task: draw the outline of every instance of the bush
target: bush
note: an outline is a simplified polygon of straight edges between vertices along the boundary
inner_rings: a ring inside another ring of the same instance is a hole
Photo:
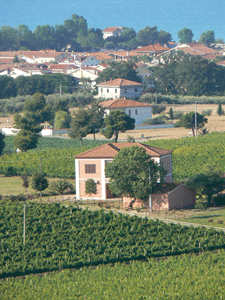
[[[166,110],[166,106],[163,104],[152,104],[152,113],[155,114],[159,114]]]
[[[144,120],[143,124],[151,125],[164,124],[166,123],[169,118],[164,114],[159,116],[158,116],[152,119],[148,118]]]
[[[183,111],[174,111],[173,114],[173,118],[176,119],[180,119],[184,113]]]
[[[212,113],[212,109],[208,109],[206,110],[202,110],[201,114],[205,117],[206,116],[210,116]]]
[[[7,167],[4,173],[4,174],[6,177],[17,176],[17,171],[18,170],[14,169],[15,168],[10,166],[8,167]]]

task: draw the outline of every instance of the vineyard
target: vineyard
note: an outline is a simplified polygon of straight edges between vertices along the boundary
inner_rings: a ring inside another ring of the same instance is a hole
[[[94,266],[103,264],[145,259],[151,257],[178,255],[186,253],[196,253],[208,250],[212,250],[225,248],[225,232],[211,229],[188,227],[172,224],[166,224],[157,220],[142,219],[136,216],[132,217],[120,214],[106,213],[102,210],[96,211],[83,210],[78,208],[61,206],[57,204],[29,203],[26,209],[26,243],[23,245],[23,204],[21,203],[1,200],[0,205],[0,236],[1,244],[0,267],[0,278],[25,274],[53,271],[69,268],[80,268],[84,266]]]
[[[0,174],[4,174],[8,167],[13,167],[15,174],[20,175],[23,173],[27,173],[29,175],[39,171],[41,158],[42,170],[50,177],[61,177],[74,178],[74,156],[91,148],[92,148],[108,141],[102,141],[84,140],[84,147],[80,147],[79,141],[75,140],[59,138],[40,138],[37,149],[26,152],[28,153],[3,155],[0,159]],[[199,172],[204,164],[215,164],[225,171],[225,133],[215,133],[217,132],[196,138],[186,138],[167,140],[148,141],[147,144],[167,149],[173,151],[172,160],[173,158],[173,177],[174,181],[181,181],[192,177]],[[9,149],[13,149],[13,137],[7,138],[6,139],[6,147],[5,152],[9,154]]]
[[[141,262],[137,261],[129,264],[124,263],[120,264],[101,266],[97,268],[84,268],[76,270],[66,270],[40,277],[41,276],[30,275],[23,279],[10,278],[0,283],[1,295],[1,300],[45,299],[53,300],[70,299],[91,299],[95,300],[133,299],[156,299],[161,300],[168,299],[172,300],[183,299],[207,300],[220,299],[224,299],[225,295],[224,289],[225,281],[225,269],[224,267],[225,255],[224,249],[216,253],[206,252],[198,256],[188,254],[177,257],[170,257],[170,259],[157,261],[151,259],[147,262]]]

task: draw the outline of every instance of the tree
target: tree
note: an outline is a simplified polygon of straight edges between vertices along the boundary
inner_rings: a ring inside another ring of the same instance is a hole
[[[90,111],[87,109],[79,108],[79,110],[73,114],[73,116],[71,122],[71,129],[69,132],[69,137],[72,138],[76,138],[81,141],[81,146],[83,146],[83,138],[88,134],[91,132],[91,125],[90,127],[91,116]]]
[[[224,109],[223,111],[222,106],[220,102],[217,109],[217,114],[220,116],[224,114]]]
[[[35,173],[32,178],[32,188],[35,190],[40,192],[40,199],[41,197],[41,192],[45,190],[47,187],[48,189],[49,184],[48,179],[47,181],[46,174],[44,173]]]
[[[92,101],[90,110],[89,111],[91,116],[90,123],[90,134],[91,132],[94,136],[94,140],[95,138],[95,133],[100,131],[98,130],[100,130],[102,126],[104,121],[104,117],[105,109],[100,105],[99,105],[97,101]]]
[[[110,189],[115,195],[122,196],[129,196],[132,200],[130,206],[136,201],[136,199],[146,200],[152,192],[162,173],[163,169],[151,159],[150,155],[146,153],[145,149],[137,146],[130,147],[125,147],[120,150],[111,163],[107,164],[105,172],[106,172],[106,176],[110,178]]]
[[[28,175],[27,174],[23,174],[22,173],[21,178],[23,181],[23,185],[22,183],[23,187],[28,188],[29,186],[29,182]]]
[[[98,77],[96,81],[98,83],[111,80],[112,79],[113,80],[117,78],[121,78],[137,82],[140,82],[141,80],[134,68],[134,63],[130,61],[131,62],[114,62],[110,63],[110,67],[107,68],[102,71]]]
[[[89,195],[90,196],[92,194],[97,194],[97,186],[96,182],[92,179],[89,179],[85,181],[85,193]]]
[[[169,111],[169,116],[172,121],[174,119],[172,106]]]
[[[4,140],[5,136],[0,132],[0,155],[1,155],[5,146],[5,144]]]
[[[158,43],[162,44],[166,44],[171,41],[172,37],[170,33],[168,32],[167,32],[160,30],[158,34],[158,38],[157,39]]]
[[[19,149],[23,152],[37,147],[38,137],[39,139],[39,133],[42,129],[42,126],[40,126],[36,123],[35,123],[33,119],[27,117],[26,115],[22,116],[19,114],[15,114],[14,117],[14,123],[16,128],[20,129],[20,130],[17,134],[14,139],[14,147]]]
[[[56,111],[55,114],[54,123],[54,127],[55,129],[66,128],[70,128],[70,124],[71,118],[69,113],[65,111],[59,110],[61,111]]]
[[[13,63],[18,63],[19,61],[18,56],[15,54],[13,61]]]
[[[59,179],[59,180],[52,182],[50,187],[52,191],[57,192],[59,194],[63,194],[66,190],[70,190],[72,191],[74,190],[74,186],[65,179]]]
[[[178,35],[179,41],[181,44],[190,43],[192,42],[192,39],[194,35],[193,34],[191,30],[187,28],[183,28],[182,30],[178,31]]]
[[[215,165],[207,165],[203,167],[202,172],[194,177],[189,181],[188,185],[197,191],[198,194],[202,195],[202,194],[207,196],[208,206],[212,205],[213,203],[212,204],[213,195],[217,194],[225,189],[225,179],[223,171],[222,171]]]
[[[213,43],[215,42],[215,38],[214,31],[212,30],[210,30],[202,33],[200,38],[199,41],[200,42],[207,45],[208,46],[209,46]]]
[[[195,135],[195,112],[189,112],[189,113],[182,115],[182,116],[179,121],[179,125],[187,129],[191,129],[194,137]],[[204,127],[205,123],[209,122],[208,121],[207,117],[206,119],[202,114],[197,113],[197,130],[203,127]]]
[[[130,117],[130,116],[125,113],[118,110],[117,110],[109,112],[109,115],[106,116],[104,120],[104,127],[101,131],[102,134],[108,139],[110,139],[114,134],[115,136],[115,144],[117,141],[119,132],[125,132],[126,130],[130,130],[134,129],[135,125],[135,119]]]
[[[139,43],[141,46],[145,46],[151,44],[155,44],[157,42],[158,34],[157,26],[153,26],[153,27],[146,26],[145,28],[140,30],[137,34],[137,39]]]
[[[0,76],[0,99],[8,98],[12,97],[16,97],[17,95],[17,87],[14,79],[13,78],[6,75],[2,75],[4,76]]]

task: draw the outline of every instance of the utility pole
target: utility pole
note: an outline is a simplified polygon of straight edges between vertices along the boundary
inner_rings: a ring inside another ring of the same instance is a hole
[[[23,228],[24,226],[23,230],[24,228],[23,233],[23,243],[25,247],[26,232],[26,204],[24,204],[24,222],[23,226],[24,224]]]
[[[40,173],[41,175],[42,167],[42,158],[40,156]]]
[[[195,137],[197,137],[197,105],[195,101]]]
[[[60,99],[62,95],[62,86],[60,84]]]

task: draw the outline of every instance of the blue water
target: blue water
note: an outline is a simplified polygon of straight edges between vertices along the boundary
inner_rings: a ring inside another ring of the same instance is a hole
[[[88,27],[104,29],[109,26],[121,26],[132,27],[137,31],[147,26],[157,26],[159,30],[165,30],[172,34],[173,40],[178,41],[177,32],[185,27],[191,29],[194,35],[195,41],[199,38],[202,32],[209,30],[214,30],[216,38],[221,38],[225,40],[225,0],[131,0],[112,0],[108,1],[100,0],[84,0],[80,1],[76,0],[68,0],[66,1],[60,0],[0,0],[0,26],[7,25],[15,27],[21,24],[26,24],[33,31],[37,25],[42,25],[47,24],[51,25],[62,24],[65,19],[69,19],[73,13],[83,17],[88,21]]]

